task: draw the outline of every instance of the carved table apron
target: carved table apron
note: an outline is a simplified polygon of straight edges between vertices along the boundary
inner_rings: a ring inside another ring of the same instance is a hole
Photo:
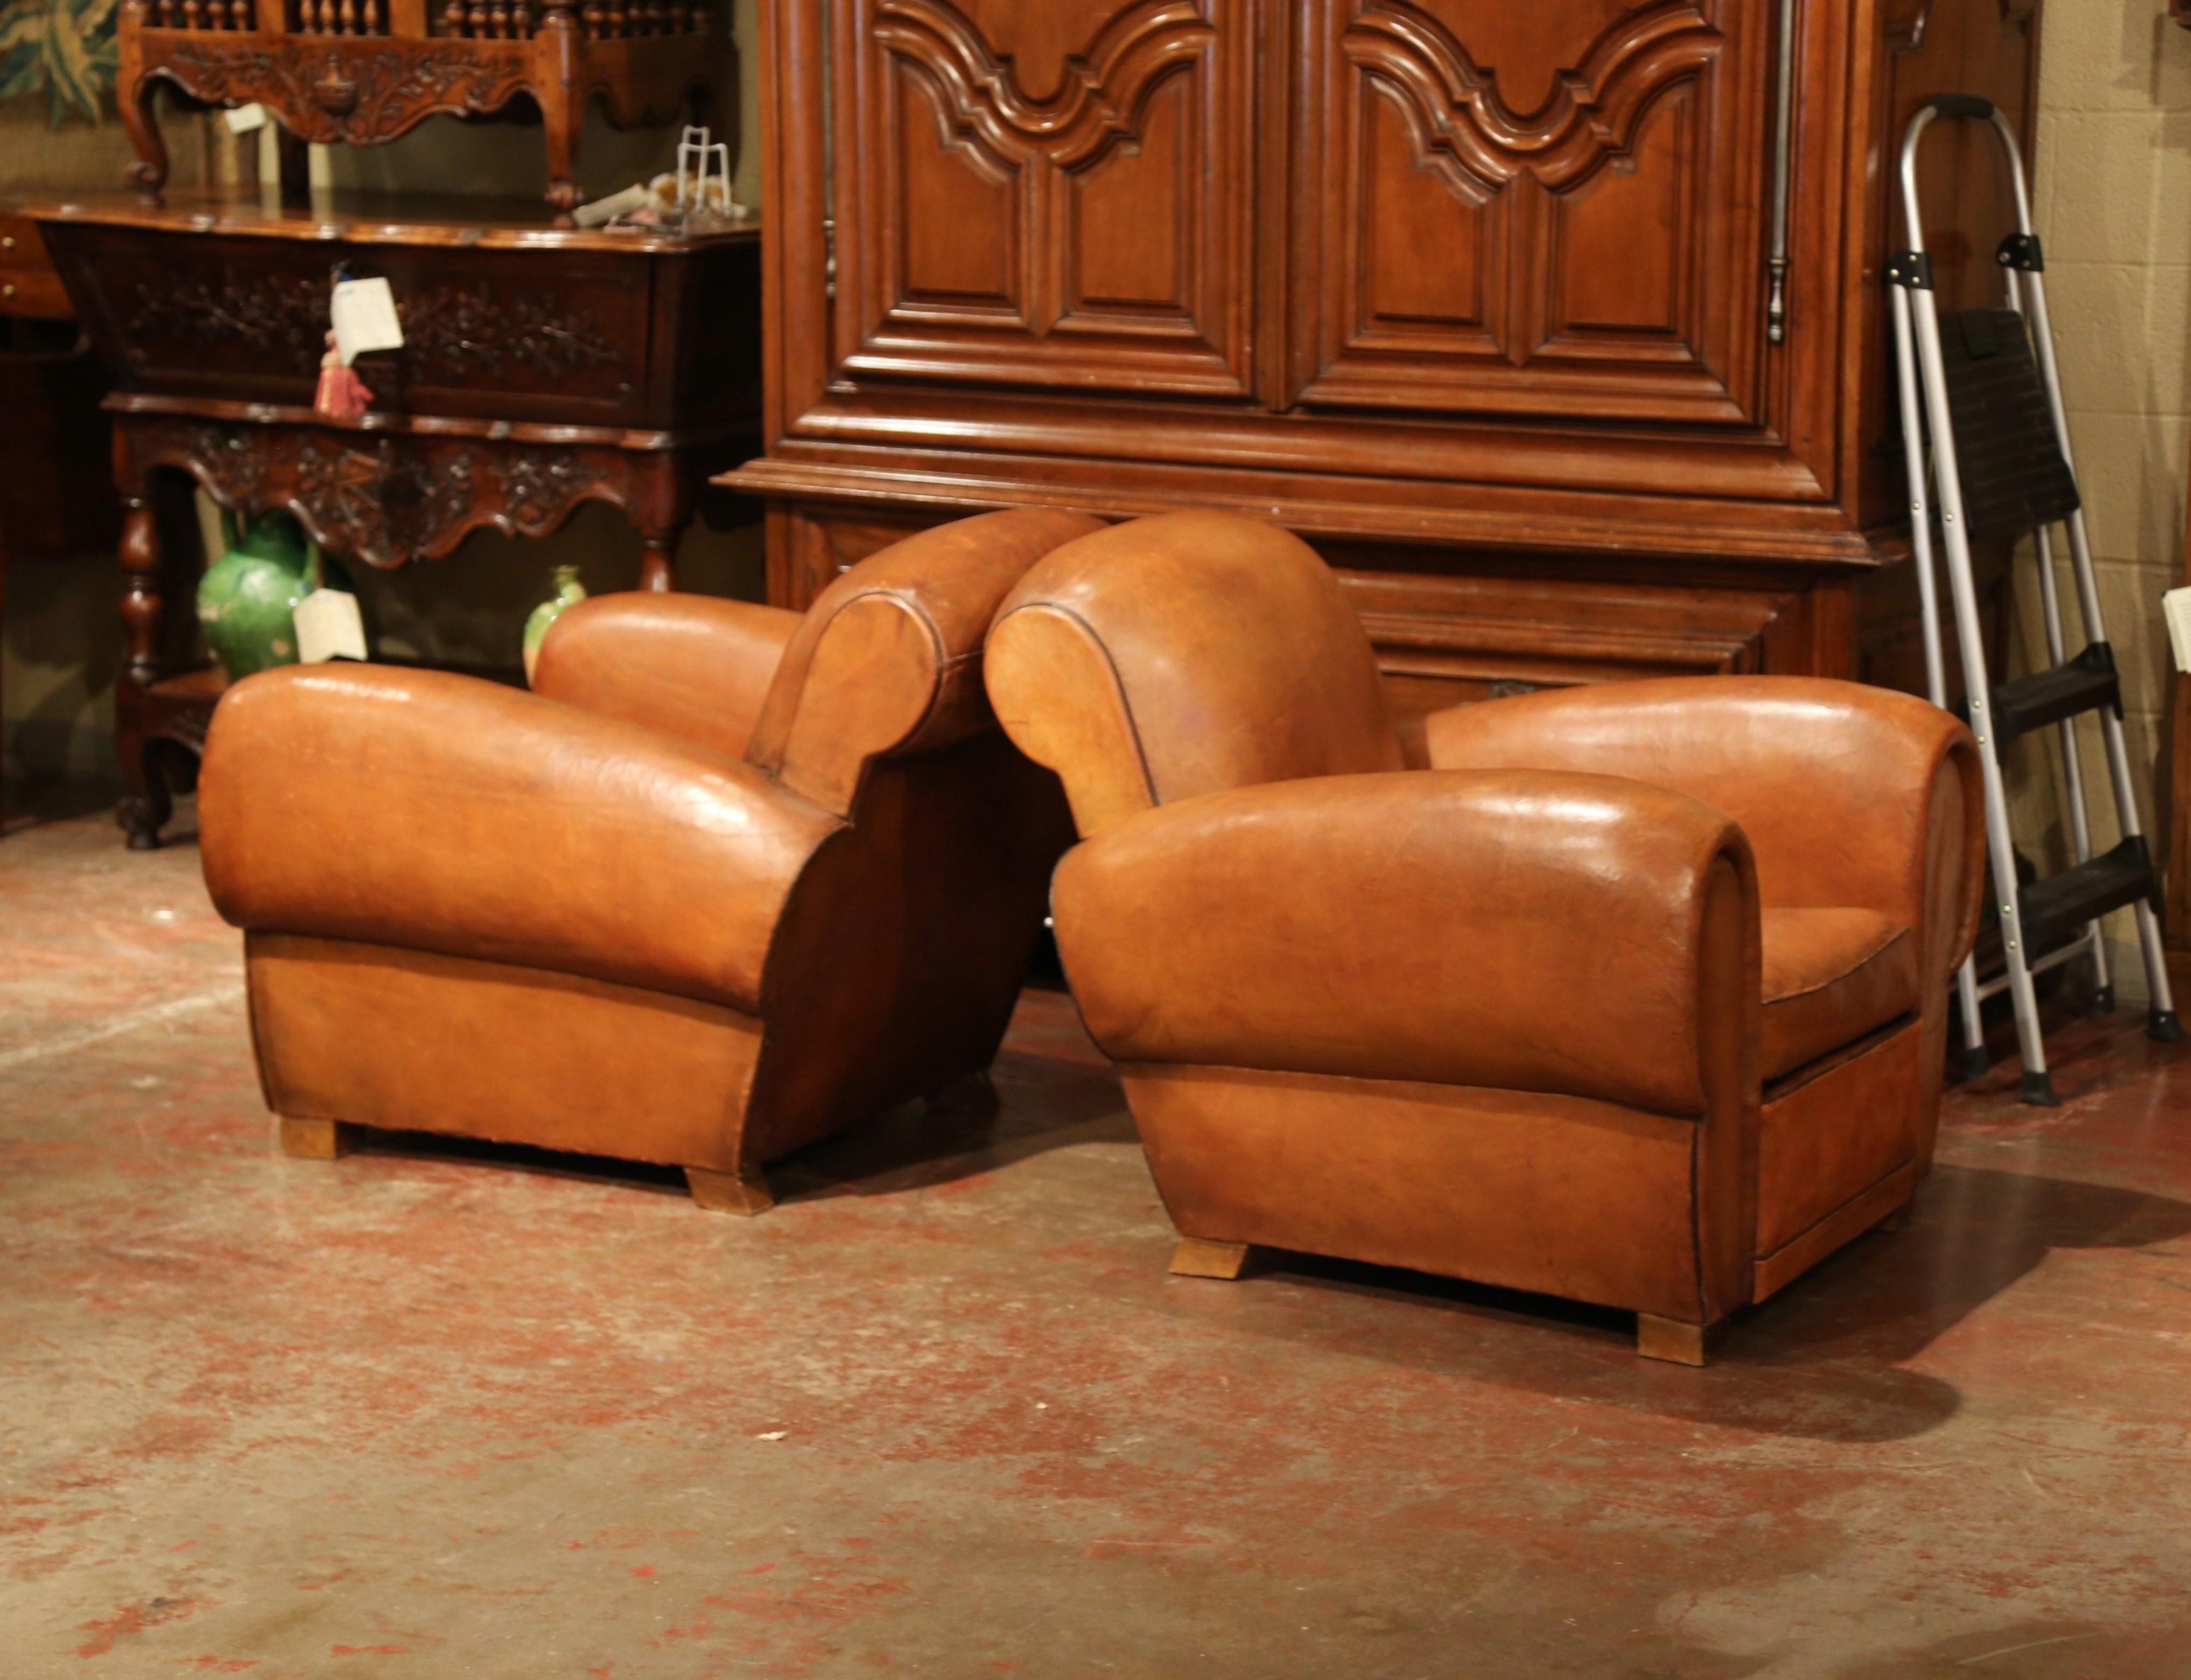
[[[758,228],[750,224],[697,237],[568,231],[481,218],[481,208],[373,213],[341,204],[304,211],[228,204],[179,204],[163,209],[95,201],[37,213],[72,295],[119,387],[105,405],[114,419],[114,479],[126,509],[121,552],[128,656],[117,689],[117,744],[125,792],[118,814],[134,849],[153,845],[168,814],[171,760],[196,752],[224,678],[184,651],[167,607],[179,576],[164,566],[156,488],[185,474],[223,507],[249,514],[287,508],[329,553],[383,568],[448,554],[475,529],[545,536],[587,499],[620,507],[643,539],[642,587],[670,588],[673,553],[706,476],[745,458],[759,446]],[[336,423],[310,406],[325,334],[332,264],[390,278],[406,329],[403,349],[359,360],[374,408],[356,424]]]

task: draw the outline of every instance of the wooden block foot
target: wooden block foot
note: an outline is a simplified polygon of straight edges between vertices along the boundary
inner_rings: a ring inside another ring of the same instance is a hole
[[[1214,1241],[1188,1237],[1180,1240],[1168,1269],[1173,1275],[1231,1280],[1238,1279],[1244,1269],[1249,1254],[1249,1244]]]
[[[930,1109],[963,1114],[975,1120],[993,1120],[999,1111],[1000,1098],[989,1073],[984,1070],[961,1076],[927,1096],[925,1101]]]
[[[1663,1318],[1647,1314],[1637,1314],[1637,1353],[1642,1357],[1699,1367],[1706,1365],[1706,1326]]]
[[[330,1161],[349,1153],[356,1143],[356,1128],[339,1121],[322,1119],[303,1119],[287,1117],[280,1118],[280,1147],[283,1155],[294,1158]]]
[[[774,1205],[764,1172],[757,1166],[745,1166],[732,1173],[688,1167],[685,1172],[693,1201],[704,1210],[750,1216],[765,1212]]]

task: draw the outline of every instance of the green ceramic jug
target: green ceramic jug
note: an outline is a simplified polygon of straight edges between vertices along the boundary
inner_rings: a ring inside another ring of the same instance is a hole
[[[294,663],[299,656],[293,613],[296,606],[317,584],[320,568],[316,547],[308,542],[298,521],[287,513],[271,512],[247,525],[225,510],[221,525],[229,551],[206,570],[197,593],[197,612],[208,644],[232,680],[276,666]]]
[[[554,595],[534,608],[526,621],[522,641],[523,665],[528,685],[532,681],[542,643],[549,627],[566,610],[587,598],[586,592],[578,581],[578,568],[571,565],[557,565],[554,572],[555,588]]]

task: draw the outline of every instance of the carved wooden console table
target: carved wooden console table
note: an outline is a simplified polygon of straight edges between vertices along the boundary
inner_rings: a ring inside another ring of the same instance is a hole
[[[119,388],[105,402],[114,423],[115,481],[126,508],[121,549],[128,658],[117,685],[117,745],[126,793],[117,814],[134,849],[157,844],[176,754],[194,755],[224,680],[189,648],[190,613],[169,610],[170,596],[191,587],[196,569],[163,557],[191,521],[159,514],[160,486],[197,484],[223,507],[253,513],[286,508],[329,553],[383,568],[446,555],[481,526],[531,536],[551,532],[587,499],[621,508],[644,541],[642,587],[670,588],[674,549],[707,475],[746,457],[759,446],[758,224],[695,236],[572,231],[407,208],[396,218],[338,202],[306,211],[251,203],[152,209],[121,202],[63,204],[36,213],[63,276]],[[404,349],[359,360],[375,404],[356,424],[336,423],[311,408],[334,264],[390,279],[405,326]]]
[[[299,140],[356,145],[390,141],[433,114],[484,115],[526,96],[539,111],[547,147],[550,204],[566,213],[578,203],[575,154],[587,103],[598,98],[617,127],[652,126],[669,120],[685,101],[700,120],[722,48],[715,41],[710,9],[689,0],[124,0],[118,21],[118,106],[138,155],[128,178],[155,200],[168,175],[168,155],[152,114],[153,94],[161,82],[197,105],[232,107],[259,101]]]

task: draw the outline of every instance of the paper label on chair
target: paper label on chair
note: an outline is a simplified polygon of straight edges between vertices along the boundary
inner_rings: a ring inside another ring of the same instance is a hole
[[[2183,587],[2164,592],[2162,604],[2177,670],[2191,674],[2191,587]]]
[[[341,657],[363,661],[368,657],[357,599],[348,593],[324,588],[310,592],[296,607],[293,613],[300,661],[308,665]]]
[[[347,366],[360,355],[401,347],[405,341],[388,280],[379,277],[339,282],[334,286],[330,307],[330,319],[341,361]]]

